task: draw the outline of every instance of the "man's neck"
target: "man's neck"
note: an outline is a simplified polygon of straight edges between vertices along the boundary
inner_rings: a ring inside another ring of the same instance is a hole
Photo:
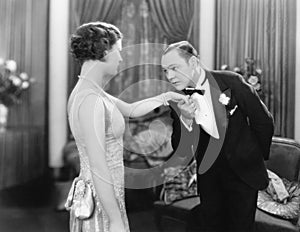
[[[204,68],[203,70],[200,66],[199,68],[200,69],[196,71],[192,80],[190,84],[190,87],[196,88],[200,86],[198,85],[202,85],[201,84],[205,79],[205,73]]]

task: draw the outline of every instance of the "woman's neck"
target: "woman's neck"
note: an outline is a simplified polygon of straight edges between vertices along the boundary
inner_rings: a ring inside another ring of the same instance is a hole
[[[100,61],[87,61],[83,63],[80,74],[81,77],[87,79],[91,80],[101,87],[103,87],[104,78],[103,69],[101,64]]]

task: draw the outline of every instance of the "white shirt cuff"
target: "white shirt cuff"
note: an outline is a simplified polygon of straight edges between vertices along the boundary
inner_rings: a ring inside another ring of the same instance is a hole
[[[193,120],[190,120],[186,119],[187,123],[185,122],[182,116],[183,115],[180,115],[180,119],[183,124],[189,132],[191,132],[193,128],[192,129]]]

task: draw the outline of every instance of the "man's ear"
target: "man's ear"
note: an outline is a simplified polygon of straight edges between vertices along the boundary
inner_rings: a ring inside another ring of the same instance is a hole
[[[193,67],[193,69],[197,68],[198,64],[198,61],[196,57],[195,56],[191,56],[188,62],[192,69]]]

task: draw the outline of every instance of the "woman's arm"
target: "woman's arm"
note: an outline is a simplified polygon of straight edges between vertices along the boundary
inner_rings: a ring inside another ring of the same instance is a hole
[[[124,229],[119,231],[125,231],[123,222],[117,200],[116,200],[112,178],[106,162],[105,131],[105,112],[104,106],[102,101],[96,94],[91,94],[86,97],[79,109],[79,119],[80,125],[82,130],[87,153],[94,183],[97,194],[106,212],[109,217],[111,224],[118,225],[118,228],[122,228]]]
[[[142,116],[150,112],[156,108],[162,105],[168,105],[168,101],[172,100],[173,101],[177,102],[181,100],[187,101],[188,98],[189,97],[175,92],[171,92],[164,93],[154,97],[149,98],[132,103],[127,103],[115,97],[111,96],[111,99],[120,111],[124,116],[133,118]]]

